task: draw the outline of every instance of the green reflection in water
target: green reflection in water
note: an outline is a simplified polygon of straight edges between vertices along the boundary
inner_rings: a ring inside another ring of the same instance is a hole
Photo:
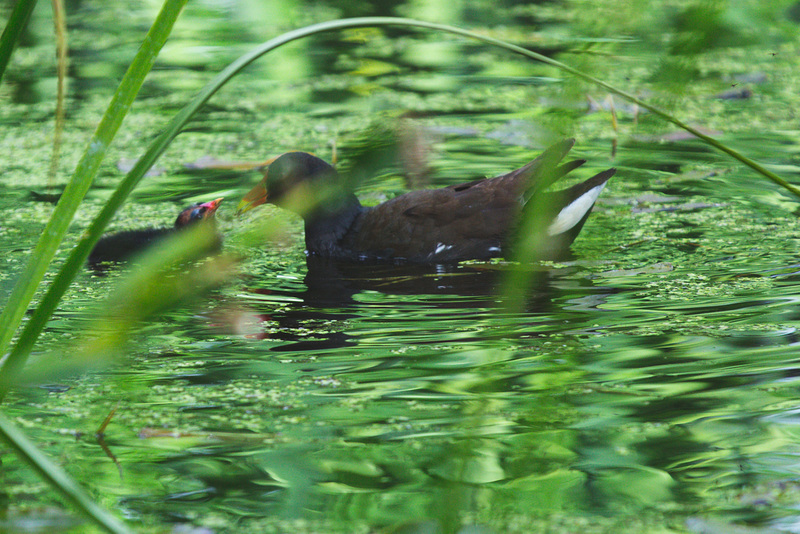
[[[721,521],[791,530],[797,499],[797,226],[794,201],[697,142],[675,139],[664,124],[615,100],[618,131],[612,131],[606,96],[547,69],[446,37],[389,30],[354,32],[301,43],[254,67],[207,108],[162,160],[163,174],[150,177],[117,223],[119,229],[169,220],[187,198],[243,193],[259,176],[228,170],[188,170],[183,166],[210,155],[225,160],[261,161],[288,149],[311,150],[328,159],[335,140],[342,168],[356,167],[364,200],[374,204],[412,187],[444,185],[505,171],[526,162],[554,137],[577,136],[575,156],[590,160],[582,177],[613,165],[619,169],[576,244],[576,262],[537,267],[537,288],[522,314],[502,314],[494,296],[499,263],[426,271],[379,269],[307,275],[299,221],[285,215],[287,240],[250,252],[245,277],[196,308],[177,310],[143,326],[124,366],[98,374],[64,378],[46,387],[22,387],[5,410],[109,508],[116,508],[146,531],[187,524],[225,530],[452,532],[469,525],[501,532],[594,530],[608,532],[704,530]],[[761,26],[764,40],[738,49],[717,42],[693,57],[665,57],[662,43],[679,43],[692,28],[671,26],[692,3],[615,2],[528,4],[407,2],[392,13],[467,25],[559,56],[616,84],[634,88],[720,135],[734,147],[795,177],[797,135],[793,117],[796,25],[767,3],[727,9],[726,39],[754,43],[742,21],[760,21],[771,10],[773,23]],[[138,157],[149,135],[211,74],[258,39],[353,10],[385,10],[367,1],[354,8],[330,1],[322,4],[238,4],[233,8],[194,4],[186,12],[184,35],[168,50],[92,195],[96,206],[118,179],[117,160]],[[51,209],[27,195],[44,188],[51,112],[49,21],[39,12],[37,41],[19,56],[0,92],[0,140],[14,154],[1,165],[0,288],[5,288]],[[116,35],[119,24],[151,17],[146,6],[124,13],[108,7],[74,14],[73,130],[64,144],[66,172],[105,101],[104,88],[126,65],[132,51]],[[84,311],[114,284],[86,275],[51,324],[41,351],[58,351],[92,320]],[[59,504],[29,473],[4,454],[2,507],[13,520]],[[675,63],[695,75],[675,94],[659,75]],[[406,127],[424,147],[417,161],[397,147]],[[106,433],[107,454],[91,435],[117,402],[121,404]],[[723,91],[747,87],[755,94],[750,99],[716,99]],[[240,222],[223,211],[220,226],[232,240]],[[83,212],[76,222],[73,243],[91,216]],[[587,95],[598,109],[587,112]]]

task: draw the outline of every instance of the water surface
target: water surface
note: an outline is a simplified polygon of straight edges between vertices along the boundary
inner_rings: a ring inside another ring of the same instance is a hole
[[[218,218],[229,247],[248,256],[232,282],[141,325],[114,365],[26,384],[5,404],[5,412],[104,505],[144,531],[203,528],[218,532],[682,532],[726,532],[735,526],[798,532],[798,281],[797,203],[778,188],[656,118],[615,99],[616,130],[605,93],[545,68],[476,44],[426,32],[364,29],[305,40],[262,60],[214,99],[162,158],[114,223],[116,229],[170,221],[188,201],[227,196]],[[705,27],[692,27],[694,3],[597,2],[590,11],[583,3],[446,5],[434,2],[352,8],[332,3],[191,4],[120,134],[59,257],[63,258],[122,175],[126,160],[137,158],[170,116],[218,70],[252,45],[304,24],[351,14],[405,15],[464,25],[555,56],[655,101],[792,180],[796,179],[796,23],[783,8],[724,4]],[[334,143],[342,168],[357,168],[362,200],[374,204],[413,187],[439,186],[508,171],[531,160],[552,140],[576,136],[574,156],[589,160],[579,178],[612,166],[619,168],[575,244],[573,261],[525,266],[534,281],[521,309],[509,309],[500,292],[507,271],[520,267],[501,262],[426,267],[307,265],[299,219],[266,207],[243,221],[232,215],[238,198],[259,178],[257,172],[186,167],[209,158],[254,162],[296,148],[331,159]],[[36,13],[30,41],[20,48],[0,90],[0,143],[12,157],[1,162],[0,290],[7,292],[52,209],[30,192],[59,192],[154,13],[146,3],[128,12],[85,2],[70,8],[72,61],[68,118],[59,179],[48,184],[53,86],[47,10]],[[47,519],[50,529],[81,531],[57,497],[9,452],[2,456],[3,529],[18,533],[32,519]],[[34,359],[69,358],[84,341],[94,310],[122,276],[94,277],[88,273],[78,280],[42,339]],[[284,221],[283,238],[249,246],[236,240],[243,227],[262,216]],[[752,90],[750,98],[718,98],[725,90]],[[102,442],[92,435],[115,407]]]

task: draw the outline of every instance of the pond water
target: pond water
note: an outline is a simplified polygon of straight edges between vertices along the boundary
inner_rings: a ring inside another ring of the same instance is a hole
[[[91,336],[96,314],[125,273],[79,277],[43,336],[33,360],[57,368],[47,379],[30,378],[3,404],[3,411],[103,504],[138,530],[157,532],[800,532],[800,352],[800,248],[797,198],[653,116],[554,70],[491,48],[440,34],[393,28],[332,33],[293,44],[263,58],[217,95],[167,151],[113,223],[113,229],[169,223],[185,203],[226,196],[217,218],[228,248],[246,257],[229,283],[141,323],[110,365],[77,373],[59,370],[54,362],[73,359]],[[398,15],[460,25],[546,53],[653,101],[793,181],[798,181],[798,7],[793,2],[626,2],[466,3],[427,0],[386,7],[381,2],[206,2],[189,5],[118,137],[57,259],[61,262],[125,172],[175,112],[221,68],[256,44],[302,25],[343,16]],[[418,267],[306,264],[300,219],[268,206],[235,218],[235,203],[260,178],[258,172],[210,166],[208,160],[259,162],[288,150],[307,150],[359,171],[363,202],[374,204],[414,187],[445,185],[512,170],[563,136],[578,138],[572,156],[589,160],[575,175],[581,179],[612,166],[618,168],[575,244],[572,261],[516,266],[501,261]],[[57,179],[48,179],[55,88],[49,6],[41,4],[0,88],[0,211],[0,291],[9,291],[53,208],[38,195],[61,190],[158,7],[144,1],[133,7],[85,1],[68,6],[71,55],[68,112]],[[1,448],[0,531],[92,531],[23,463]],[[521,268],[530,271],[531,286],[516,309],[506,301],[508,273]],[[281,235],[253,245],[241,230],[266,217],[281,222]],[[93,436],[112,411],[102,440]]]

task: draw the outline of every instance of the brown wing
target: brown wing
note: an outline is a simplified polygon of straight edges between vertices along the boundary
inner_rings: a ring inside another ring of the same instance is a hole
[[[359,222],[359,231],[355,232],[354,248],[371,256],[404,258],[413,261],[449,261],[463,257],[484,258],[499,255],[502,240],[520,207],[520,196],[499,184],[502,177],[489,180],[482,180],[441,189],[415,191],[399,196],[364,213]]]
[[[438,189],[413,191],[395,198],[367,211],[361,216],[351,242],[345,245],[370,257],[387,258],[402,258],[413,261],[450,261],[466,258],[480,259],[501,255],[505,238],[519,211],[528,191],[542,189],[583,162],[573,162],[555,167],[574,144],[574,140],[566,140],[551,147],[535,160],[521,168],[491,179],[484,179]]]

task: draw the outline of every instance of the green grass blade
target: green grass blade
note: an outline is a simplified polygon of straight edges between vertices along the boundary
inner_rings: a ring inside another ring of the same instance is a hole
[[[0,81],[9,63],[12,54],[21,34],[27,25],[31,14],[36,4],[36,0],[19,0],[15,6],[10,16],[6,26],[0,39]]]
[[[114,533],[128,533],[133,532],[114,516],[96,504],[72,478],[57,465],[51,461],[9,420],[0,413],[0,437],[14,450],[16,454],[27,462],[44,478],[49,481],[51,486],[59,490],[65,498],[74,504],[76,508],[104,530]]]
[[[156,56],[163,46],[180,12],[187,0],[166,0],[157,18],[122,81],[77,167],[25,268],[15,285],[0,317],[0,355],[5,352],[31,300],[68,228],[73,217],[92,182],[106,151],[132,104],[146,76],[153,66]],[[17,373],[24,364],[24,357],[10,355],[3,360],[0,369],[0,400],[4,395]]]
[[[261,46],[265,47],[269,44],[282,39],[294,40],[316,33],[348,28],[370,26],[385,26],[390,25],[416,27],[442,31],[481,41],[547,64],[558,68],[586,81],[599,86],[634,103],[667,121],[691,133],[708,144],[727,154],[800,198],[800,189],[758,163],[703,133],[670,114],[625,91],[572,67],[551,58],[512,44],[456,27],[416,20],[387,17],[363,17],[327,22],[314,25],[288,33]],[[265,53],[270,50],[263,50],[258,55]]]
[[[62,346],[56,349],[58,353],[40,354],[37,362],[27,366],[24,373],[17,381],[17,386],[47,381],[62,381],[75,374],[97,369],[126,354],[126,350],[120,350],[140,323],[175,306],[205,296],[208,290],[221,286],[237,275],[241,256],[236,253],[223,252],[196,263],[192,263],[219,242],[216,230],[210,234],[201,226],[176,233],[156,244],[126,266],[127,271],[117,282],[107,298],[86,312],[85,316],[94,318],[83,331],[77,345],[67,349]],[[275,219],[259,217],[239,232],[226,236],[226,248],[234,250],[238,248],[258,246],[282,233],[282,223]],[[68,359],[60,357],[65,351],[71,355]]]
[[[215,254],[207,258],[199,258],[219,244],[219,237],[215,228],[200,224],[165,238],[139,257],[115,286],[111,293],[93,314],[95,318],[87,327],[85,339],[74,352],[76,356],[70,359],[69,364],[87,367],[96,366],[98,361],[109,361],[127,341],[131,333],[143,322],[180,304],[200,299],[212,289],[222,286],[237,274],[238,260],[231,255]],[[26,369],[26,380],[30,369]]]
[[[68,44],[64,0],[52,0],[55,29],[57,64],[57,87],[55,119],[53,141],[53,148],[48,175],[48,186],[52,185],[56,178],[60,156],[65,118],[66,85],[68,62]]]

